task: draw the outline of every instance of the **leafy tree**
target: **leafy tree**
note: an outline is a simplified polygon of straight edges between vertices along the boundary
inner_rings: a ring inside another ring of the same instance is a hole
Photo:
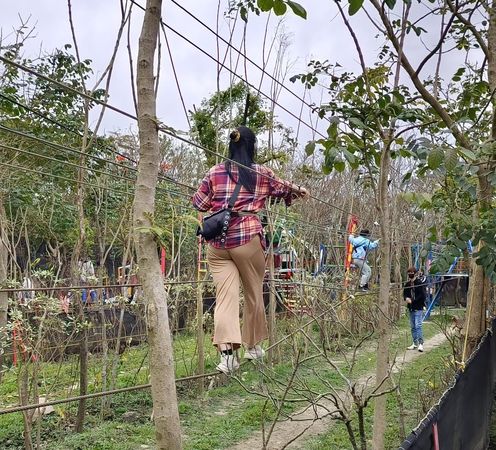
[[[490,291],[490,280],[495,278],[495,255],[494,237],[496,233],[493,209],[495,154],[493,143],[496,137],[495,115],[496,65],[494,51],[496,40],[496,15],[494,7],[486,8],[478,2],[455,3],[449,0],[440,5],[425,9],[423,3],[372,0],[366,3],[362,0],[348,0],[348,15],[343,11],[341,3],[336,0],[335,4],[357,48],[363,72],[363,81],[347,86],[355,96],[349,110],[338,108],[338,126],[331,123],[328,140],[323,141],[325,157],[324,168],[344,169],[344,159],[352,166],[363,163],[372,175],[373,167],[371,161],[379,165],[379,184],[384,188],[384,171],[388,166],[387,161],[398,153],[418,159],[415,172],[406,173],[405,178],[435,174],[443,180],[437,193],[415,197],[420,206],[446,212],[448,219],[443,230],[431,230],[435,240],[442,235],[448,244],[446,254],[438,263],[438,269],[466,248],[466,239],[471,236],[477,246],[471,269],[469,312],[465,331],[469,338],[468,355],[486,326],[486,313]],[[368,83],[367,70],[357,37],[348,17],[370,6],[368,16],[374,26],[381,24],[386,43],[379,58],[385,60],[385,66],[402,67],[416,90],[415,95],[405,96],[405,90],[396,85],[392,92],[374,96],[377,102],[382,98],[381,111],[370,102],[374,93],[372,84]],[[416,45],[431,26],[422,26],[425,20],[434,20],[438,18],[439,34],[431,48],[427,50],[416,67],[405,43]],[[483,52],[484,65],[466,63],[454,72],[449,82],[444,84],[442,78],[446,48],[451,60],[456,52],[466,61],[473,52]],[[412,122],[412,130],[419,127],[419,132],[404,143],[404,149],[396,134],[383,133],[378,126],[377,118],[389,118],[392,127],[381,128],[390,130],[406,122]],[[382,448],[384,432],[384,404],[375,406],[373,448]],[[360,148],[362,137],[364,149],[375,131],[380,135],[375,144],[380,151],[373,152],[373,145],[368,147],[372,160],[362,156],[356,160],[356,149]],[[423,78],[422,71],[436,58],[434,76]],[[315,72],[299,76],[303,82],[311,84],[315,82]],[[356,108],[355,104],[360,95],[368,100],[363,107]],[[383,276],[387,276],[387,269],[382,269],[380,302],[382,310]],[[379,205],[385,205],[380,186],[378,192]],[[347,114],[345,125],[340,122],[339,114]],[[307,148],[310,153],[314,147],[312,142]],[[381,237],[385,238],[384,227],[381,227]],[[389,260],[382,259],[382,265],[387,264]],[[412,111],[412,105],[417,105],[417,109]],[[373,155],[381,155],[378,161]]]
[[[270,129],[274,129],[286,134],[290,131],[285,129],[283,125],[277,122],[270,111],[264,108],[263,100],[249,89],[245,83],[239,82],[222,91],[216,93],[201,102],[201,106],[191,113],[191,117],[193,124],[192,134],[202,146],[206,148],[207,166],[213,166],[220,158],[208,149],[216,149],[215,153],[227,155],[227,147],[225,143],[230,131],[245,122],[245,114],[247,114],[246,125],[252,129],[256,135],[261,135]],[[259,144],[259,159],[264,161],[283,157],[283,151],[276,151],[272,149],[264,148]]]
[[[230,10],[239,10],[241,18],[246,22],[248,21],[248,13],[252,12],[259,16],[261,12],[269,12],[273,11],[276,16],[282,16],[288,11],[288,7],[296,15],[305,19],[307,18],[307,13],[304,7],[300,4],[291,0],[247,0],[236,1],[230,0]]]
[[[478,338],[486,327],[486,312],[490,297],[490,280],[495,278],[495,267],[493,263],[496,252],[493,237],[496,231],[493,219],[494,174],[495,161],[494,141],[496,137],[495,115],[496,61],[494,54],[496,35],[495,8],[486,8],[477,2],[456,3],[448,0],[445,8],[435,8],[423,20],[438,18],[441,34],[433,49],[429,50],[416,68],[408,53],[401,51],[396,31],[398,26],[413,27],[407,17],[411,8],[417,10],[420,6],[387,1],[388,8],[402,8],[404,13],[399,25],[392,20],[379,2],[371,0],[371,4],[383,26],[392,50],[435,120],[438,133],[451,136],[441,141],[444,145],[435,145],[430,151],[431,155],[427,162],[432,168],[444,164],[450,180],[455,182],[461,178],[456,176],[457,166],[466,174],[470,174],[468,181],[476,186],[475,205],[466,211],[468,220],[461,221],[460,225],[467,225],[462,231],[448,222],[448,228],[442,232],[454,247],[471,234],[476,248],[471,269],[469,312],[466,329],[469,341],[466,357],[475,346]],[[487,64],[480,65],[467,63],[457,69],[446,86],[441,85],[440,71],[446,60],[443,54],[443,48],[449,48],[450,60],[456,56],[465,61],[476,52],[482,54]],[[436,56],[438,69],[433,79],[421,79],[422,69]],[[427,31],[421,27],[421,21],[417,21],[413,40]],[[454,208],[453,215],[460,214],[459,208]],[[461,245],[458,251],[463,251],[465,246]]]

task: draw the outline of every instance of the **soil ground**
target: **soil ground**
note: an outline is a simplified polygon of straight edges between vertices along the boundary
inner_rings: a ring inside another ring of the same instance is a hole
[[[305,442],[309,437],[313,438],[318,435],[326,432],[332,427],[334,420],[328,416],[323,418],[328,412],[328,408],[331,410],[335,409],[331,402],[322,401],[320,407],[297,411],[288,418],[277,423],[271,436],[269,443],[265,449],[270,450],[293,449],[305,449]],[[231,447],[230,450],[253,450],[262,448],[262,431],[257,431],[250,436],[250,438]],[[405,365],[418,358],[422,357],[422,353],[417,351],[406,351],[401,355],[397,356],[395,365],[393,371],[399,371]],[[424,347],[426,352],[441,345],[447,340],[443,333],[438,333],[426,341]],[[375,376],[374,372],[370,372],[360,377],[357,381],[357,386],[372,386],[375,381]]]

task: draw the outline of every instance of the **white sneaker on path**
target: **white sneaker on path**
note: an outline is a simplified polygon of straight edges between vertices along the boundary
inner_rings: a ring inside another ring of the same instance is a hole
[[[265,354],[265,352],[261,346],[260,345],[256,345],[252,348],[246,349],[245,351],[244,358],[250,360],[258,360],[262,359]]]
[[[228,375],[232,374],[232,373],[238,369],[240,365],[235,355],[231,355],[221,354],[221,358],[220,362],[216,367],[216,369]]]

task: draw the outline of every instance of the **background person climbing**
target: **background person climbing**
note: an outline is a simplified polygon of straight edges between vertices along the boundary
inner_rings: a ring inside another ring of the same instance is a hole
[[[404,285],[403,294],[404,300],[406,301],[410,319],[411,331],[413,342],[407,349],[413,350],[417,348],[421,353],[423,350],[423,342],[422,321],[423,311],[425,307],[426,295],[425,286],[415,267],[410,267],[407,271],[408,279]]]
[[[226,238],[216,237],[210,241],[207,250],[207,259],[216,289],[216,304],[214,314],[214,331],[213,342],[222,354],[217,369],[225,373],[229,373],[238,368],[239,364],[233,352],[243,344],[246,348],[245,359],[261,359],[265,353],[259,343],[268,337],[268,333],[263,300],[263,281],[265,270],[265,264],[263,228],[257,213],[262,210],[268,197],[282,198],[289,207],[293,198],[308,196],[307,190],[290,182],[278,179],[269,168],[255,163],[257,140],[255,134],[247,127],[241,126],[230,134],[229,153],[229,160],[216,165],[211,168],[193,197],[193,204],[198,210],[215,212],[226,208],[238,181],[243,185],[234,204],[233,211]],[[239,308],[239,298],[240,278],[244,289],[243,327],[240,333]]]
[[[379,240],[373,241],[369,240],[370,234],[369,229],[363,229],[356,238],[353,234],[349,235],[349,241],[353,246],[352,259],[354,265],[360,269],[360,282],[359,286],[362,291],[367,291],[369,287],[368,283],[372,272],[370,267],[367,262],[367,257],[370,250],[377,248]]]

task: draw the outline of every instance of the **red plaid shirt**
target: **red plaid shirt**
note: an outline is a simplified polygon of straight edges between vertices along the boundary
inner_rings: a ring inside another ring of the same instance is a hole
[[[254,194],[250,192],[242,186],[232,211],[239,211],[257,213],[264,208],[266,199],[270,197],[283,198],[287,206],[291,205],[292,191],[289,182],[277,178],[271,169],[257,164],[251,165],[258,173]],[[236,183],[232,181],[227,172],[223,162],[211,168],[201,183],[192,200],[194,207],[203,212],[209,211],[213,213],[228,207],[228,202],[234,191]],[[253,215],[232,217],[229,227],[224,248],[234,248],[248,243],[254,236],[259,235],[263,246],[265,242],[260,217]],[[217,248],[223,248],[219,236],[208,243]],[[231,173],[236,181],[238,177],[237,165],[231,164]]]

